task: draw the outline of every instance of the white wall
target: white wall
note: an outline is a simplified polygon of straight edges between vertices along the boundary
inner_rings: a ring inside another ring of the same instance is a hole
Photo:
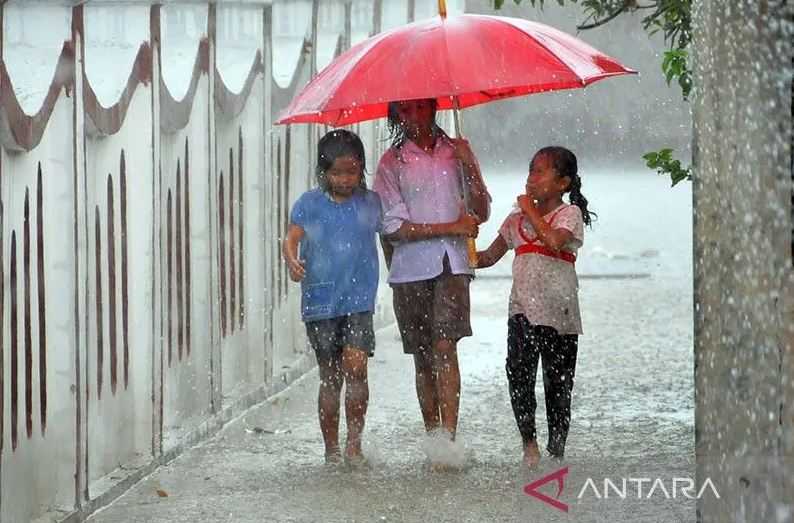
[[[313,365],[299,314],[299,286],[288,281],[278,253],[289,207],[301,193],[312,187],[316,142],[325,129],[312,126],[272,127],[273,117],[312,74],[313,64],[329,62],[346,26],[343,1],[334,6],[284,0],[273,2],[172,2],[157,8],[142,2],[92,2],[77,6],[15,1],[3,3],[3,44],[0,68],[10,81],[0,84],[0,186],[1,220],[0,397],[0,521],[82,517],[120,494],[128,483],[221,427],[232,415],[273,393]],[[357,125],[373,163],[384,149],[379,124]],[[354,29],[370,33],[377,25],[372,7],[354,21]],[[33,30],[28,21],[44,19],[47,30]],[[385,307],[379,308],[378,324],[390,321]],[[381,303],[390,303],[388,287],[382,284]],[[313,34],[317,25],[325,28],[322,36]]]

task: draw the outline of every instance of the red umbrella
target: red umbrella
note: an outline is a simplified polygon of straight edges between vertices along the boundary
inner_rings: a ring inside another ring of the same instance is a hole
[[[306,85],[281,114],[276,124],[303,123],[321,123],[333,126],[341,126],[387,116],[389,101],[436,98],[439,109],[455,109],[455,132],[460,135],[457,109],[506,98],[547,91],[584,87],[596,81],[613,76],[637,73],[583,42],[552,27],[522,19],[468,14],[447,18],[445,0],[439,0],[439,17],[408,24],[374,36],[356,45],[335,59]],[[470,265],[476,267],[476,249],[473,238],[468,240]]]
[[[539,92],[584,87],[596,81],[613,76],[636,73],[578,39],[546,25],[515,18],[468,14],[446,18],[443,9],[441,16],[409,24],[374,36],[356,45],[338,57],[308,83],[281,114],[276,124],[301,123],[321,123],[340,126],[387,116],[389,101],[436,98],[439,109],[451,109],[455,102],[462,108],[500,99]]]

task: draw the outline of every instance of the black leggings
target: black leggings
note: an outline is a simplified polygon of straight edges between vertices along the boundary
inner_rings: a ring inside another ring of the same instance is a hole
[[[524,445],[536,438],[535,413],[537,405],[535,394],[536,377],[539,357],[542,361],[543,378],[549,435],[547,451],[554,456],[563,457],[571,416],[571,398],[573,386],[578,346],[578,335],[559,335],[556,329],[546,326],[532,326],[523,314],[512,316],[508,321],[508,349],[506,368],[513,411]]]

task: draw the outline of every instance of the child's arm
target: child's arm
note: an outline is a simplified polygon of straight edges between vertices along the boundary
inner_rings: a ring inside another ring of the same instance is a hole
[[[396,174],[388,166],[387,153],[379,164],[373,188],[382,201],[384,241],[405,242],[417,241],[444,236],[461,236],[476,237],[478,232],[479,218],[468,214],[463,206],[458,220],[446,223],[415,223],[410,221],[410,214],[401,194]]]
[[[554,228],[545,221],[537,208],[531,198],[525,195],[520,195],[517,200],[522,212],[529,220],[538,238],[544,245],[556,251],[562,250],[574,237],[572,232],[563,228]]]
[[[476,238],[478,233],[479,219],[475,216],[468,214],[462,207],[460,216],[457,221],[446,223],[416,223],[404,221],[398,230],[390,234],[385,236],[385,240],[396,241],[402,241],[406,242],[417,241],[444,236],[462,236]]]
[[[509,249],[506,241],[501,235],[497,235],[497,237],[485,251],[478,251],[477,255],[478,259],[478,263],[477,268],[486,268],[491,266],[498,262],[506,253]]]
[[[287,234],[282,245],[282,254],[288,267],[291,279],[295,282],[301,281],[305,275],[304,263],[298,257],[298,248],[300,241],[304,235],[304,229],[298,225],[290,224],[288,227]]]
[[[384,255],[385,260],[387,268],[390,270],[391,263],[394,247],[392,243],[385,239],[383,235],[380,236],[380,241]]]

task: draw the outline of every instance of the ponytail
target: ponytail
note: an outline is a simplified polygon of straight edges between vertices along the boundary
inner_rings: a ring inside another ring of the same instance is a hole
[[[594,218],[597,218],[596,213],[588,210],[588,201],[581,192],[581,177],[577,173],[571,178],[571,182],[569,185],[569,199],[571,204],[580,208],[584,224],[590,227]]]

